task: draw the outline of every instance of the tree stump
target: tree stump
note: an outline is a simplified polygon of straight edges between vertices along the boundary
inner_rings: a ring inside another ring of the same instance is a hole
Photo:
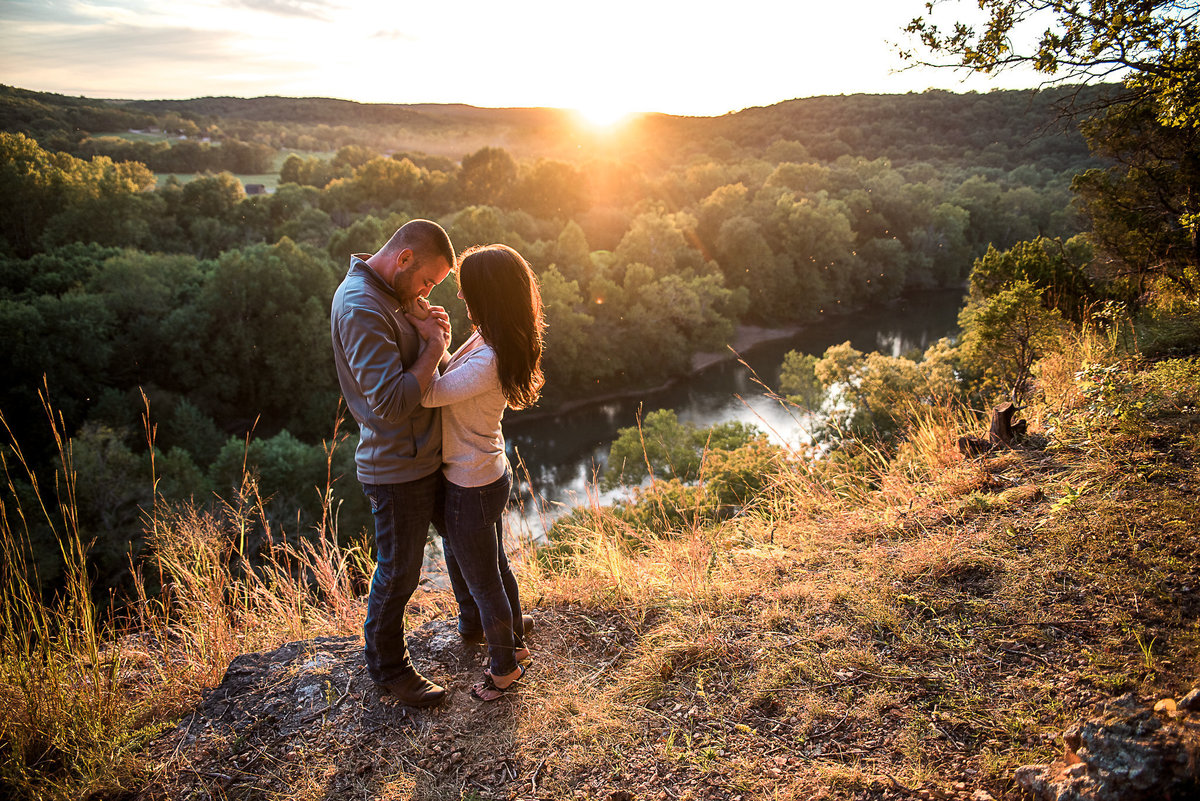
[[[958,449],[967,456],[984,454],[1000,447],[1011,448],[1016,441],[1026,433],[1028,421],[1022,420],[1014,423],[1012,417],[1022,408],[1011,402],[1005,402],[994,408],[990,427],[986,438],[971,436],[963,436],[958,439]]]

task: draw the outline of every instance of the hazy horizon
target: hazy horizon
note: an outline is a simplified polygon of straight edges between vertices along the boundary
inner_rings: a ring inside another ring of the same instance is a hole
[[[901,94],[933,88],[958,92],[1035,87],[1042,79],[1030,73],[972,77],[949,69],[904,68],[896,47],[906,42],[903,25],[926,11],[921,0],[868,0],[837,9],[807,1],[781,7],[767,0],[744,0],[732,15],[726,6],[679,8],[666,4],[616,0],[603,8],[565,9],[546,0],[532,0],[499,8],[473,0],[448,8],[432,4],[399,10],[387,3],[326,0],[186,0],[166,6],[142,0],[0,0],[0,74],[7,85],[73,96],[125,100],[276,96],[332,98],[367,103],[471,105],[486,108],[576,108],[598,120],[633,111],[708,117],[803,97],[851,94]],[[971,3],[943,12],[969,15]]]

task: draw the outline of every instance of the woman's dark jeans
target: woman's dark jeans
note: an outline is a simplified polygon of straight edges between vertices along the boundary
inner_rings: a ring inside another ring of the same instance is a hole
[[[512,485],[511,472],[507,469],[499,480],[481,487],[462,487],[446,481],[445,514],[445,538],[478,609],[488,647],[491,674],[498,676],[506,675],[516,670],[515,651],[522,648],[522,614],[517,583],[508,562],[503,546],[503,515]]]

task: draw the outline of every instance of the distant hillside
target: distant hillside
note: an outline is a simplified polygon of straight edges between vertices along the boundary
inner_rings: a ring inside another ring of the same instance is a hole
[[[372,104],[330,98],[212,97],[170,100],[104,100],[73,97],[0,86],[0,130],[26,132],[50,148],[71,151],[86,137],[148,127],[183,136],[204,135],[302,150],[329,151],[351,143],[384,152],[422,152],[456,159],[487,145],[504,147],[520,158],[546,157],[577,161],[599,158],[636,162],[645,170],[686,163],[697,156],[828,162],[846,155],[870,159],[887,158],[897,165],[919,162],[969,169],[988,167],[1010,170],[1025,164],[1056,172],[1075,171],[1094,164],[1078,131],[1061,112],[1067,104],[1090,105],[1113,87],[1065,87],[1044,91],[1002,91],[958,94],[937,90],[901,95],[857,95],[802,98],[714,117],[683,117],[660,114],[641,114],[609,131],[590,129],[569,110],[542,108],[484,108],[461,104]]]
[[[1070,105],[1085,107],[1094,106],[1114,86],[1064,87],[1039,92],[1020,90],[957,94],[941,90],[929,90],[920,94],[827,96],[791,100],[705,121],[709,129],[747,148],[762,148],[781,138],[802,141],[819,159],[832,159],[840,155],[885,156],[895,160],[939,160],[962,158],[966,153],[1019,152],[1023,161],[1041,161],[1050,155],[1061,163],[1060,170],[1076,166],[1075,161],[1089,159],[1089,153],[1073,122],[1065,122],[1064,110]],[[993,165],[1016,167],[1018,163]]]
[[[106,101],[120,107],[158,115],[173,112],[183,116],[221,118],[273,122],[321,123],[331,125],[361,124],[420,125],[437,125],[437,120],[411,106],[391,104],[365,104],[352,101],[328,98],[294,98],[274,96],[256,98],[208,97],[184,100],[112,100]]]

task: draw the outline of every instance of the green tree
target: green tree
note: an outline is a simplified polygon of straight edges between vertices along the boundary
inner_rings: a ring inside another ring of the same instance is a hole
[[[1147,107],[1130,104],[1112,107],[1082,124],[1092,149],[1114,165],[1103,169],[1092,169],[1076,177],[1072,186],[1084,202],[1084,210],[1092,224],[1091,237],[1099,252],[1101,264],[1111,264],[1104,277],[1119,286],[1126,286],[1131,294],[1145,291],[1148,282],[1161,276],[1194,297],[1200,290],[1200,127],[1165,126]]]
[[[1017,280],[995,293],[968,304],[960,313],[959,322],[963,332],[962,347],[965,361],[1009,394],[1014,401],[1019,401],[1028,395],[1033,364],[1056,342],[1062,327],[1062,317],[1057,309],[1047,309],[1044,300],[1045,289],[1024,280]]]
[[[689,241],[689,234],[695,227],[695,221],[686,214],[645,213],[634,219],[615,252],[618,265],[643,264],[650,268],[655,275],[707,271],[703,256]]]
[[[459,174],[459,181],[461,196],[466,203],[477,205],[500,206],[506,204],[516,182],[518,172],[516,162],[508,151],[498,147],[485,147],[464,157]]]
[[[718,260],[730,285],[736,287],[744,287],[748,296],[748,309],[751,320],[770,324],[795,320],[802,316],[796,302],[796,291],[800,278],[806,273],[796,270],[791,258],[773,253],[760,227],[755,220],[743,216],[728,219],[722,224],[716,241]]]
[[[369,161],[357,168],[352,179],[361,198],[361,203],[374,208],[388,208],[398,202],[411,198],[416,192],[421,182],[421,170],[407,159],[399,160],[380,157]]]
[[[323,444],[307,444],[285,430],[271,437],[228,438],[209,470],[209,479],[219,495],[228,500],[254,492],[248,500],[252,504],[261,500],[270,523],[281,528],[292,537],[306,536],[322,520],[322,503],[328,480],[333,480],[331,502],[340,538],[345,541],[353,540],[369,529],[371,512],[355,476],[354,451],[356,440],[351,437],[336,446],[331,460]],[[247,545],[252,552],[264,544],[266,532],[256,529]]]
[[[1039,237],[1032,242],[1019,242],[1009,250],[999,251],[992,247],[981,257],[975,261],[970,277],[970,300],[978,302],[1019,281],[1025,281],[1044,290],[1044,298],[1047,305],[1076,320],[1081,318],[1089,301],[1094,298],[1094,292],[1083,268],[1091,261],[1091,249],[1083,238],[1075,238],[1065,243],[1061,240]]]
[[[379,158],[379,154],[366,146],[351,144],[339,148],[330,165],[335,169],[356,170],[374,159]]]
[[[547,219],[568,219],[585,211],[588,206],[588,197],[583,176],[576,167],[566,162],[549,159],[538,159],[525,173],[513,191],[514,205],[537,217]]]
[[[598,381],[597,366],[604,362],[596,351],[604,345],[596,342],[592,332],[594,320],[584,311],[586,307],[577,281],[566,279],[553,264],[540,276],[541,290],[549,332],[545,356],[548,385],[560,393],[581,388],[594,378]]]
[[[913,20],[907,28],[923,49],[950,65],[990,74],[1023,65],[1049,76],[1049,82],[1083,82],[1121,76],[1123,90],[1104,100],[1104,111],[1087,124],[1086,131],[1092,150],[1117,161],[1117,166],[1106,171],[1092,170],[1074,185],[1084,199],[1103,254],[1118,262],[1117,276],[1132,278],[1139,292],[1148,277],[1165,276],[1193,295],[1198,291],[1192,275],[1200,266],[1200,152],[1196,138],[1200,133],[1200,3],[1171,0],[1088,0],[1079,3],[1056,0],[988,0],[980,5],[987,17],[979,28],[956,22],[949,31],[924,16]],[[921,62],[915,51],[906,51],[904,57]],[[936,3],[925,4],[932,15]]]
[[[44,245],[43,239],[48,229],[53,229],[52,239],[56,245],[75,241],[91,241],[103,244],[139,244],[147,232],[136,197],[153,184],[153,176],[140,164],[117,164],[103,156],[86,162],[64,153],[52,153],[42,149],[34,140],[23,135],[0,132],[0,226],[1,248],[23,259],[31,256]]]
[[[105,384],[124,390],[150,384],[185,392],[189,387],[180,383],[173,369],[175,361],[164,357],[180,333],[172,327],[176,313],[195,304],[208,275],[209,265],[187,255],[150,254],[132,250],[126,250],[110,255],[84,285],[88,294],[102,302],[115,322],[108,343],[112,356],[105,374]]]
[[[648,475],[647,465],[657,478],[677,478],[683,481],[693,481],[699,478],[703,459],[708,451],[731,451],[765,438],[754,426],[734,421],[701,428],[690,422],[681,423],[673,409],[660,409],[647,414],[640,425],[621,429],[611,447],[603,483],[610,488],[622,483],[635,485]]]
[[[511,231],[508,216],[500,209],[494,206],[469,206],[459,211],[448,228],[448,232],[457,250],[462,251],[471,246],[504,243],[516,248],[519,252],[523,251],[524,240]]]
[[[552,262],[557,265],[563,276],[573,279],[586,281],[592,276],[593,268],[591,252],[585,232],[577,223],[572,220],[566,223],[560,233],[555,246]]]
[[[285,238],[274,245],[259,245],[223,253],[196,300],[202,326],[196,347],[194,342],[184,349],[197,377],[193,399],[206,412],[242,430],[249,430],[261,416],[260,427],[270,433],[285,428],[310,441],[328,435],[338,398],[328,331],[329,304],[341,274],[322,256]]]
[[[792,350],[785,354],[780,377],[780,392],[793,402],[810,410],[816,410],[820,408],[825,388],[815,374],[815,367],[818,360],[815,356]]]

